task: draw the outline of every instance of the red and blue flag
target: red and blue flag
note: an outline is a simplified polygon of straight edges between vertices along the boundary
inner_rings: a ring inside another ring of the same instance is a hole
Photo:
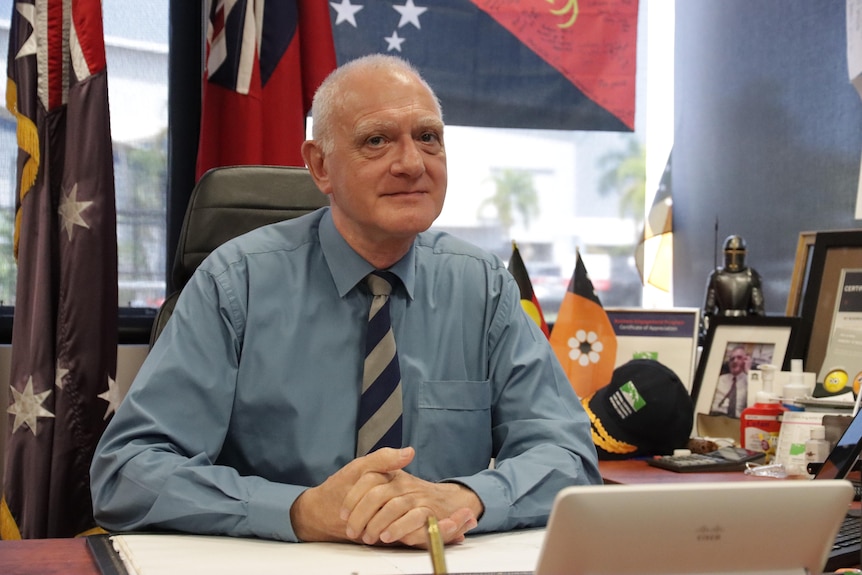
[[[207,40],[201,128],[197,165],[197,177],[211,168],[220,166],[257,164],[303,166],[300,146],[305,137],[305,122],[315,90],[336,64],[328,6],[326,0],[213,0],[207,24]]]
[[[374,51],[397,55],[407,59],[419,69],[442,101],[447,123],[474,126],[617,131],[633,131],[634,125],[638,0],[334,0],[330,2],[334,37],[339,64]]]

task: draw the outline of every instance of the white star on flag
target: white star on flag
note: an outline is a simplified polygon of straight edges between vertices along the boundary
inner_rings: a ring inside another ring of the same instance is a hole
[[[10,386],[12,393],[12,403],[7,409],[7,413],[15,415],[12,430],[13,434],[23,425],[27,426],[35,436],[37,433],[37,418],[42,417],[55,418],[54,414],[42,407],[42,403],[46,400],[51,390],[36,394],[33,391],[33,381],[32,376],[30,376],[23,392],[16,390],[14,386]]]
[[[352,5],[349,0],[341,0],[341,4],[337,4],[334,2],[330,2],[330,5],[336,10],[337,14],[335,25],[337,25],[345,21],[349,23],[354,27],[358,27],[355,18],[355,14],[359,11],[363,9],[364,5]]]
[[[55,385],[61,389],[64,389],[65,383],[64,378],[69,372],[69,370],[62,367],[58,360],[56,365],[55,372]]]
[[[75,225],[90,229],[88,223],[82,218],[81,213],[94,203],[90,201],[77,202],[77,182],[73,187],[70,193],[62,198],[58,212],[61,218],[61,223],[67,234],[70,242],[72,240],[73,230]]]
[[[385,38],[388,44],[387,51],[397,50],[397,51],[401,52],[401,45],[405,40],[405,38],[400,38],[395,30],[391,36]]]
[[[409,23],[414,25],[417,29],[421,29],[419,21],[419,16],[427,10],[427,8],[415,6],[413,0],[407,0],[405,5],[393,5],[393,8],[401,14],[401,18],[398,25],[398,29]]]
[[[110,414],[115,413],[122,399],[119,387],[114,379],[108,376],[108,390],[97,396],[99,398],[105,400],[108,404],[106,412],[103,419],[107,419]]]

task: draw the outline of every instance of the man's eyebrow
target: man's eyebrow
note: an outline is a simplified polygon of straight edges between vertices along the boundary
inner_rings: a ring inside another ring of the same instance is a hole
[[[360,138],[364,138],[371,134],[378,132],[387,132],[393,130],[398,130],[400,126],[399,122],[380,119],[373,119],[358,122],[355,126],[353,132],[355,137]],[[432,130],[443,133],[444,123],[438,118],[434,116],[428,116],[419,119],[415,122],[414,131],[424,132],[428,130]]]
[[[417,124],[421,129],[432,129],[442,131],[444,127],[444,124],[441,119],[435,116],[429,116],[420,118]]]
[[[373,120],[369,120],[361,121],[355,125],[354,133],[360,135],[364,135],[375,132],[389,130],[397,127],[397,123],[392,121],[375,119]]]

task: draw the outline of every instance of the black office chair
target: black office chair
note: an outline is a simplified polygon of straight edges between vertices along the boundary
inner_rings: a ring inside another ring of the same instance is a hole
[[[252,165],[214,168],[203,175],[192,192],[182,226],[172,273],[175,291],[168,296],[157,312],[150,335],[150,348],[154,344],[172,313],[180,292],[202,261],[218,246],[230,239],[264,225],[304,215],[328,204],[328,197],[318,190],[306,168]]]

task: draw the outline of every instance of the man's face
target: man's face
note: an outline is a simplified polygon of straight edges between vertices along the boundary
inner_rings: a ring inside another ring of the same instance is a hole
[[[744,371],[747,359],[747,355],[744,350],[740,349],[733,350],[729,359],[729,364],[730,372],[735,375],[742,373]]]
[[[329,194],[334,221],[346,239],[380,245],[394,241],[411,241],[416,234],[429,228],[441,212],[447,185],[446,159],[443,138],[443,123],[432,95],[412,77],[403,73],[372,71],[351,77],[342,100],[335,110],[333,126],[333,149],[323,160],[325,179],[319,183],[323,192]]]

